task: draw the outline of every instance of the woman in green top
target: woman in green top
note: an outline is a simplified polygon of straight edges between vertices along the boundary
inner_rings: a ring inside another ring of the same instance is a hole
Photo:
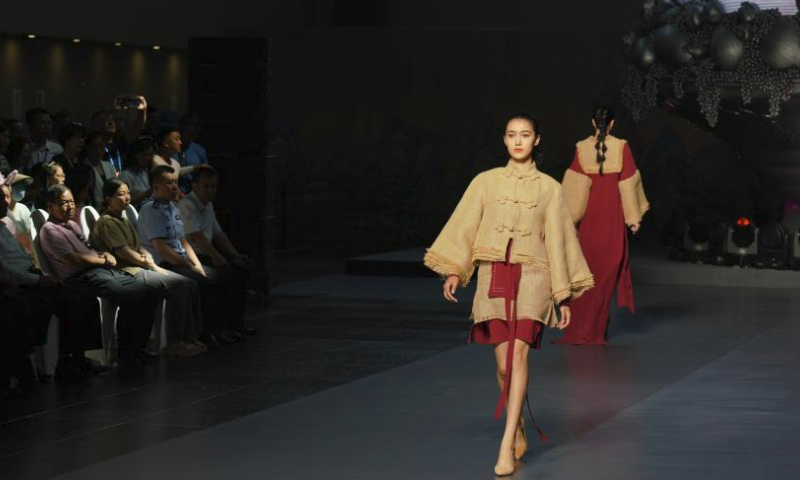
[[[166,311],[168,344],[163,353],[168,356],[190,357],[204,352],[208,349],[198,338],[202,329],[202,320],[199,287],[195,281],[157,266],[152,257],[141,245],[137,232],[129,220],[121,215],[130,204],[131,197],[128,185],[116,177],[106,181],[103,188],[106,209],[101,217],[95,223],[90,236],[90,242],[94,247],[110,252],[117,258],[117,267],[128,272],[141,282],[160,289],[166,297]]]

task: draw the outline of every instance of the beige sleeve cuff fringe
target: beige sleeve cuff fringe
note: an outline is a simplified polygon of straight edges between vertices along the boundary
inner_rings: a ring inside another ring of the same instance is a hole
[[[546,250],[550,267],[552,298],[556,303],[560,303],[569,298],[577,298],[594,285],[594,280],[582,252],[575,228],[565,202],[562,197],[562,192],[560,188],[555,192],[546,212],[544,233]]]
[[[571,216],[573,223],[578,224],[582,219],[584,215],[588,201],[592,181],[590,177],[570,169],[565,172],[562,184],[563,195]]]
[[[621,198],[625,222],[629,226],[640,222],[645,214],[649,209],[649,203],[645,195],[642,183],[640,172],[637,170],[635,174],[627,179],[619,182],[619,187]]]
[[[475,268],[472,259],[472,251],[483,214],[484,199],[482,181],[483,175],[478,175],[471,183],[445,226],[424,257],[424,265],[443,277],[451,275],[458,275],[462,287],[467,286],[474,272]]]

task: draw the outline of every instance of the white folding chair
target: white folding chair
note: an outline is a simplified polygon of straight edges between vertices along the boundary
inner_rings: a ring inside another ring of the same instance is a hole
[[[123,213],[123,217],[127,218],[138,232],[138,211],[133,205],[129,205]]]
[[[86,239],[88,240],[91,234],[91,232],[96,221],[99,219],[100,215],[94,207],[87,205],[82,208],[79,219],[80,225]]]
[[[109,365],[111,361],[110,354],[116,331],[116,323],[118,311],[118,306],[106,299],[97,296],[100,313],[101,334],[103,347],[101,351],[88,351],[86,355],[97,360],[104,365]],[[45,274],[52,275],[53,271],[42,252],[39,234],[41,228],[46,222],[48,218],[48,213],[41,209],[32,212],[30,229],[34,255],[39,267]],[[43,359],[45,374],[52,375],[58,360],[59,352],[58,335],[59,327],[58,320],[51,319],[48,329],[48,343],[44,346]],[[50,339],[56,339],[52,343]]]

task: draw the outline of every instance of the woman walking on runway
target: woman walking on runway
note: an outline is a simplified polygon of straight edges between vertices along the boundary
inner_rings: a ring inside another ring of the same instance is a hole
[[[625,225],[635,234],[639,229],[642,218],[649,207],[642,185],[641,177],[627,142],[611,135],[615,120],[612,107],[600,106],[595,109],[592,120],[594,134],[578,143],[573,163],[565,174],[562,187],[573,220],[578,226],[581,248],[595,279],[596,285],[594,289],[572,304],[573,321],[556,343],[580,345],[605,345],[609,319],[609,309],[615,286],[618,294],[618,305],[634,310],[633,294],[629,264],[629,251]]]
[[[511,157],[506,166],[483,172],[473,179],[446,225],[424,257],[425,265],[445,279],[443,297],[456,303],[455,291],[458,286],[466,286],[478,265],[478,282],[471,315],[474,321],[469,341],[494,345],[498,384],[502,392],[494,414],[497,419],[506,407],[506,422],[495,471],[499,475],[509,475],[514,472],[515,463],[525,452],[527,447],[521,415],[522,405],[526,397],[528,378],[528,353],[530,348],[539,349],[544,326],[565,329],[570,323],[569,300],[576,298],[593,285],[593,278],[582,255],[574,227],[558,182],[537,170],[533,153],[540,140],[538,121],[527,113],[512,115],[505,125],[504,141]],[[560,305],[561,321],[557,316],[554,305]]]

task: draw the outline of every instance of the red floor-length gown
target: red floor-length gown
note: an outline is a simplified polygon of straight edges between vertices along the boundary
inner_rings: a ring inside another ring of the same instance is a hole
[[[590,177],[592,182],[586,209],[578,229],[580,244],[590,270],[594,276],[595,287],[571,302],[572,319],[563,336],[556,343],[583,345],[605,345],[609,321],[610,304],[616,285],[618,297],[618,307],[628,307],[632,313],[634,309],[633,294],[629,264],[629,253],[626,228],[618,183],[633,176],[637,170],[630,148],[626,143],[623,152],[623,166],[621,172],[598,174],[586,174],[581,167],[577,151],[570,169]]]

